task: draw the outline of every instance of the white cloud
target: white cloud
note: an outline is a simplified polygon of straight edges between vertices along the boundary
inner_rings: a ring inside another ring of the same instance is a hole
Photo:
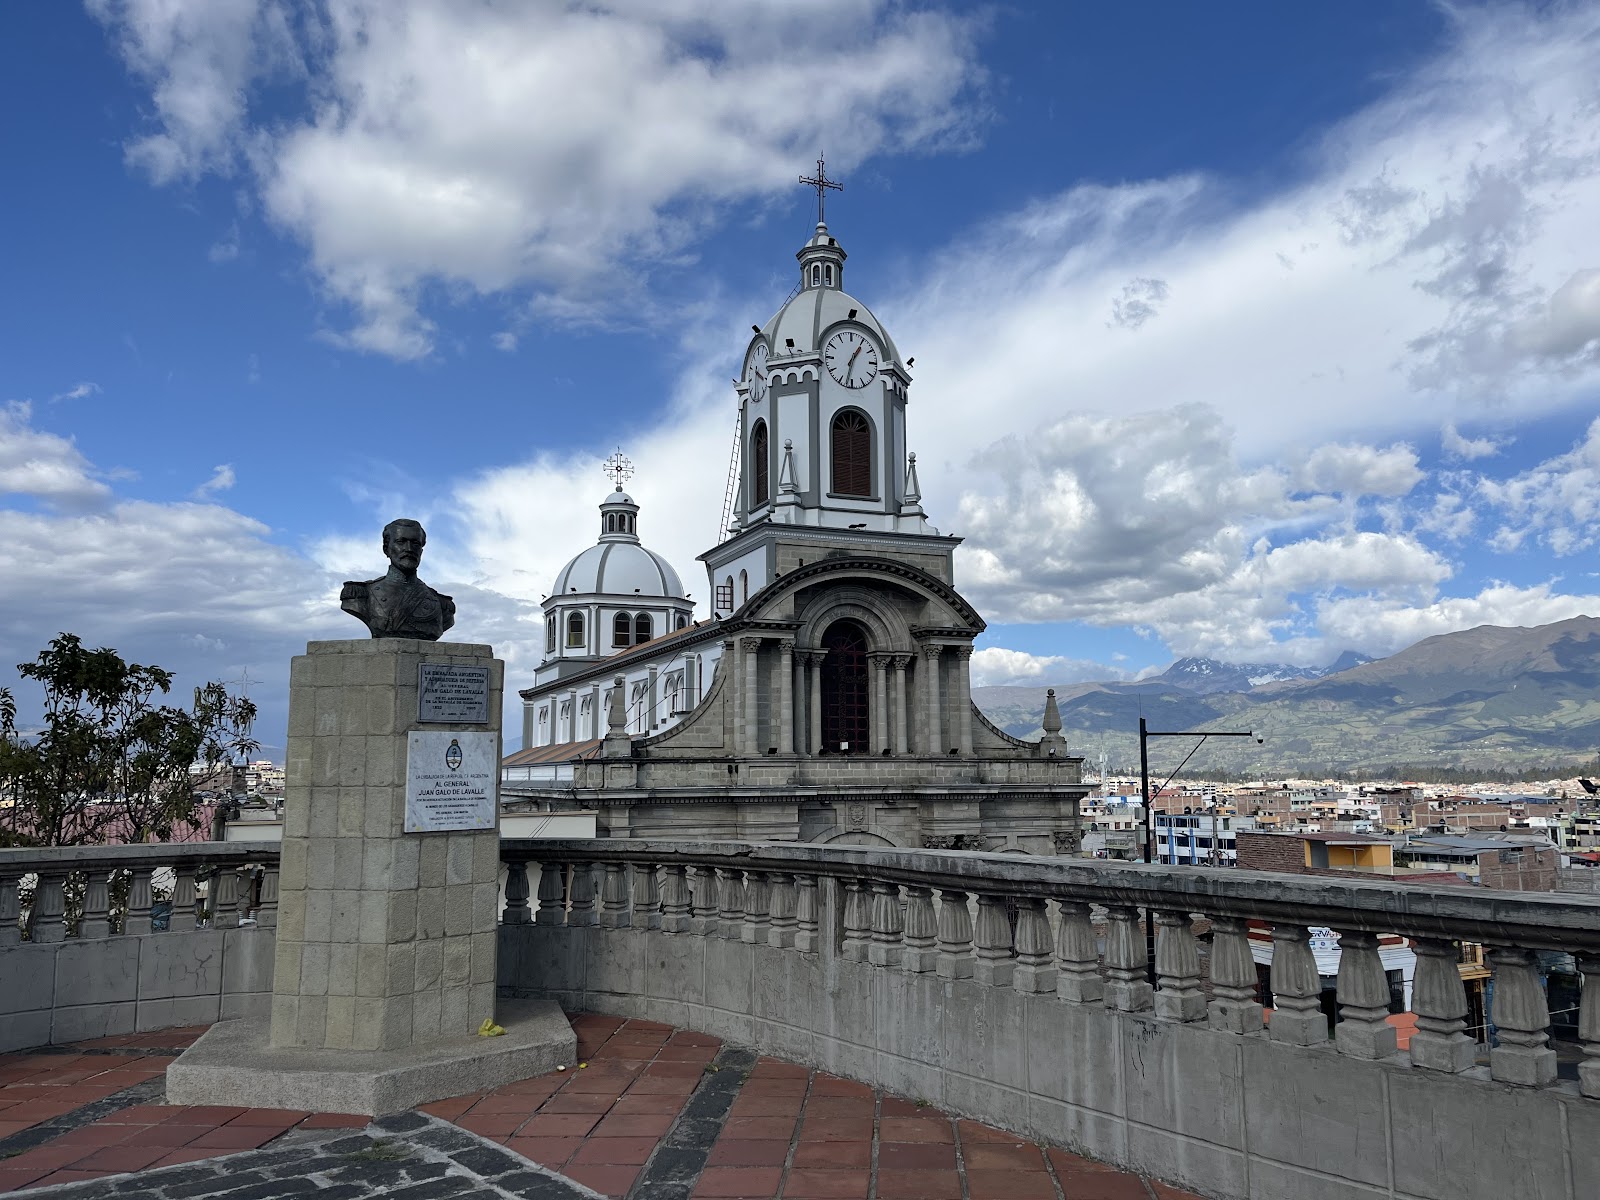
[[[1441,431],[1441,448],[1446,458],[1457,461],[1471,461],[1496,455],[1510,443],[1510,438],[1499,439],[1491,437],[1468,438],[1460,434],[1453,423],[1446,423]]]
[[[1381,450],[1371,446],[1342,443],[1317,447],[1308,457],[1297,475],[1297,481],[1304,490],[1339,494],[1348,497],[1384,496],[1394,497],[1407,495],[1424,477],[1415,453],[1409,446],[1395,445]]]
[[[213,476],[194,490],[193,499],[204,501],[213,498],[216,494],[230,489],[236,484],[236,474],[231,464],[222,464],[214,468]]]
[[[1600,418],[1590,424],[1585,439],[1566,454],[1556,456],[1505,481],[1479,479],[1479,496],[1500,513],[1501,520],[1490,543],[1497,549],[1510,552],[1534,540],[1558,556],[1566,556],[1590,549],[1600,541]]]
[[[1521,587],[1497,582],[1470,596],[1444,597],[1424,605],[1406,605],[1374,597],[1353,597],[1330,603],[1321,614],[1321,626],[1333,644],[1346,644],[1375,656],[1393,653],[1429,636],[1473,628],[1481,625],[1534,626],[1565,620],[1579,615],[1600,615],[1600,595],[1565,595],[1554,592],[1550,584]]]
[[[986,647],[975,651],[970,662],[972,686],[1050,686],[1081,682],[1125,678],[1127,673],[1122,669],[1097,662],[1061,656],[1041,655],[998,647]]]
[[[67,390],[50,397],[52,403],[68,400],[74,400],[83,399],[101,392],[100,385],[91,381],[84,381]]]
[[[326,335],[340,345],[409,360],[431,352],[438,323],[420,310],[428,284],[524,294],[546,318],[594,319],[627,298],[637,307],[650,298],[639,284],[653,266],[680,258],[730,203],[758,202],[790,189],[824,129],[835,168],[846,170],[881,150],[922,150],[961,142],[977,119],[969,99],[980,80],[967,21],[878,0],[831,0],[777,7],[749,0],[601,7],[338,0],[299,30],[284,7],[198,0],[96,0],[132,69],[154,86],[158,130],[132,144],[129,155],[159,183],[232,167],[247,150],[268,216],[304,243],[326,291],[355,311],[354,327]],[[303,64],[310,112],[267,125],[249,109],[255,83]]]
[[[110,497],[110,490],[70,439],[34,429],[31,424],[32,407],[24,402],[11,402],[0,407],[0,495],[19,494],[34,497],[55,508],[78,509],[97,507]]]

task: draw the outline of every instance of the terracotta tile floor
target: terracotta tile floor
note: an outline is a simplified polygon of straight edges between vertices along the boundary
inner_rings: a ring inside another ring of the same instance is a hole
[[[698,1167],[693,1197],[817,1200],[1033,1200],[1195,1200],[1184,1192],[836,1077],[747,1052],[737,1061],[754,1064],[743,1077],[722,1075],[721,1100],[702,1090],[695,1116],[674,1134],[672,1153]],[[653,1156],[703,1082],[716,1078],[720,1040],[650,1022],[581,1014],[573,1019],[582,1066],[431,1105],[423,1109],[611,1197],[646,1190],[667,1155]],[[190,1029],[89,1042],[64,1052],[0,1055],[0,1141],[53,1120],[63,1131],[0,1160],[0,1192],[133,1172],[263,1147],[293,1129],[365,1127],[366,1117],[238,1107],[184,1107],[141,1103],[87,1122],[70,1118],[81,1107],[160,1076],[175,1053],[203,1031]],[[708,1098],[721,1105],[709,1121],[702,1110]],[[690,1125],[702,1131],[686,1142],[681,1131]]]

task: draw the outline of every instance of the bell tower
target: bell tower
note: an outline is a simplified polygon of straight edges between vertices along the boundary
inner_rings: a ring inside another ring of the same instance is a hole
[[[765,326],[753,326],[737,388],[740,414],[739,463],[725,540],[705,555],[716,613],[734,612],[758,588],[807,557],[795,546],[806,545],[813,560],[833,550],[912,555],[918,566],[950,579],[950,552],[960,539],[945,537],[929,524],[922,506],[915,457],[907,448],[906,406],[911,379],[908,365],[887,330],[864,303],[843,290],[846,252],[825,222],[825,194],[844,185],[827,178],[821,158],[815,176],[799,179],[818,193],[818,219],[811,236],[796,253],[800,274],[795,291]]]

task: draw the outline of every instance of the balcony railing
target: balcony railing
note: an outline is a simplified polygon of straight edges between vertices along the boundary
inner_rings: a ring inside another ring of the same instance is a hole
[[[1461,942],[1481,944],[1492,975],[1497,1043],[1489,1054],[1492,1079],[1535,1089],[1556,1084],[1557,1064],[1535,951],[1574,954],[1584,982],[1579,1033],[1586,1059],[1579,1071],[1582,1096],[1600,1099],[1600,898],[1453,889],[1264,873],[947,851],[906,851],[798,844],[605,840],[558,842],[508,839],[501,844],[507,871],[504,925],[629,928],[734,940],[804,953],[819,951],[905,973],[963,979],[1014,992],[1052,994],[1065,1004],[1095,1006],[1305,1047],[1331,1042],[1334,1052],[1355,1059],[1401,1061],[1378,935],[1410,937],[1418,958],[1410,1007],[1417,1020],[1406,1054],[1412,1067],[1453,1075],[1476,1071],[1476,1044],[1467,1034],[1468,1003],[1458,966]],[[1339,933],[1338,1025],[1330,1036],[1309,928],[1330,927]],[[1247,927],[1252,920],[1272,926],[1271,1013],[1260,1004]],[[1143,913],[1148,908],[1156,924],[1155,985],[1148,983]],[[830,927],[818,897],[822,885],[841,895],[839,920]],[[1209,921],[1209,953],[1202,955],[1193,917]],[[539,866],[537,895],[529,896],[528,864]],[[1091,911],[1104,920],[1104,954]]]
[[[27,941],[39,944],[196,929],[198,925],[222,930],[253,920],[261,927],[276,926],[279,847],[275,844],[231,843],[173,843],[0,850],[0,949]]]

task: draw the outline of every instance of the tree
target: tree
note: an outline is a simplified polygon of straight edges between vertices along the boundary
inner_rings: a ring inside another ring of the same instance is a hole
[[[189,710],[157,704],[170,691],[173,674],[161,668],[126,662],[112,648],[86,650],[77,636],[62,633],[30,663],[18,664],[18,675],[41,685],[44,693],[43,727],[26,736],[17,729],[17,706],[9,689],[0,687],[0,845],[55,846],[168,839],[180,828],[196,829],[197,779],[215,773],[223,764],[260,750],[251,734],[256,708],[214,681],[196,689]],[[205,769],[200,777],[190,770],[198,764]]]

